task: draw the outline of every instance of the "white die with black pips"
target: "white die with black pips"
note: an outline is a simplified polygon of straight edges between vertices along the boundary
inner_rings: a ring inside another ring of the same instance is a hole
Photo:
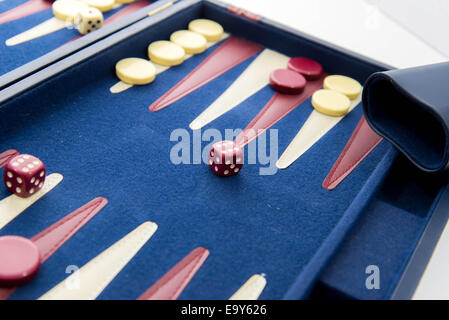
[[[103,14],[98,8],[89,7],[84,9],[80,10],[75,19],[75,23],[79,32],[84,35],[102,27],[103,23]]]

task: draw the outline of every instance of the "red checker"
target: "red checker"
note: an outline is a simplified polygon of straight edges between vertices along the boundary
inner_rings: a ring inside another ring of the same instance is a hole
[[[305,78],[300,74],[296,72],[286,69],[277,69],[270,74],[270,86],[275,90],[281,93],[288,94],[298,94],[302,92],[307,82]]]
[[[314,80],[320,77],[323,71],[323,67],[319,63],[314,60],[302,57],[294,57],[289,60],[288,65],[288,69],[292,70],[305,76],[307,80]]]
[[[39,270],[41,262],[39,249],[31,240],[17,236],[4,236],[0,238],[0,286],[5,287],[11,287],[25,284],[33,279],[37,274]]]

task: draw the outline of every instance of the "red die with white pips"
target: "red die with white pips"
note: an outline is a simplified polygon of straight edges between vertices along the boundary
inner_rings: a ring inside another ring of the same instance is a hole
[[[21,154],[12,158],[5,166],[3,177],[6,188],[12,193],[20,197],[25,198],[34,194],[42,188],[44,184],[46,176],[46,168],[41,160],[31,155],[25,154]]]
[[[243,150],[238,145],[231,141],[221,141],[214,144],[211,148],[209,155],[209,165],[211,169],[216,175],[225,177],[228,176],[232,176],[238,174],[243,166],[244,158]]]

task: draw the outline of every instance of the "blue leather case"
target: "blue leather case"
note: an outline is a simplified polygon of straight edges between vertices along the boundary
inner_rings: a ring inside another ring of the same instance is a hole
[[[363,98],[364,112],[369,123],[374,130],[393,144],[403,153],[419,168],[427,172],[438,172],[448,169],[449,151],[449,92],[448,88],[449,78],[449,62],[412,68],[375,73],[369,77],[365,85]]]

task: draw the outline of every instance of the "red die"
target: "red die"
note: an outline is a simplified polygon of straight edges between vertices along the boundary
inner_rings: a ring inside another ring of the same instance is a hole
[[[241,148],[232,141],[221,141],[214,144],[211,149],[209,153],[209,165],[211,169],[216,175],[223,176],[229,176],[236,175],[240,171],[243,166],[244,156],[242,148]]]
[[[4,183],[8,190],[18,196],[23,198],[31,196],[42,188],[44,184],[46,176],[46,169],[43,163],[37,158],[31,155],[25,154],[21,154],[12,158],[7,164],[4,170]]]

